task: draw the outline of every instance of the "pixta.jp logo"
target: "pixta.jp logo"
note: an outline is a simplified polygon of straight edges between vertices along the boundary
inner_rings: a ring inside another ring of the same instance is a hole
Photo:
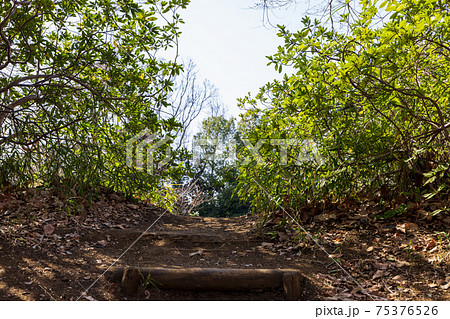
[[[133,167],[133,150],[135,149],[135,145],[137,142],[136,149],[135,167],[139,170],[144,170],[144,156],[146,152],[146,169],[149,174],[152,174],[155,164],[155,154],[157,150],[171,140],[167,135],[161,139],[154,133],[147,129],[145,129],[126,141],[126,163],[128,167]],[[160,168],[169,163],[172,157],[172,153],[170,147],[166,147],[165,152],[165,157],[155,165]]]
[[[307,140],[299,141],[295,139],[260,139],[253,144],[249,139],[241,139],[240,148],[247,152],[239,152],[248,156],[236,157],[237,143],[235,140],[230,140],[225,143],[215,139],[201,138],[203,139],[194,139],[192,148],[194,165],[198,165],[203,161],[212,161],[219,160],[229,164],[240,165],[249,165],[254,161],[256,165],[265,165],[266,161],[260,153],[260,149],[264,146],[271,146],[275,152],[277,148],[278,165],[286,165],[290,164],[299,165],[306,161],[312,161],[319,165],[322,163],[322,159],[315,144],[312,140]],[[170,137],[158,138],[156,134],[145,129],[126,141],[126,159],[128,167],[133,167],[133,159],[134,149],[136,149],[135,156],[135,167],[139,170],[145,170],[152,175],[154,167],[160,169],[171,162],[172,154],[170,147],[166,147],[164,158],[155,164],[155,157],[156,151],[170,141]],[[144,157],[147,160],[144,166]]]

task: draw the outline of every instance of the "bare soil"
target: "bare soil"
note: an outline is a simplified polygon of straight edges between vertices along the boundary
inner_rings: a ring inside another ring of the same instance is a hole
[[[69,200],[49,191],[29,190],[17,194],[0,194],[0,300],[267,300],[284,300],[283,291],[230,292],[180,291],[157,290],[150,284],[143,286],[135,296],[126,296],[118,283],[110,282],[103,274],[111,267],[138,266],[142,268],[246,268],[298,269],[306,279],[302,294],[304,300],[450,300],[449,258],[450,244],[447,237],[448,225],[442,221],[414,223],[394,218],[384,222],[369,218],[360,218],[353,212],[330,213],[323,211],[304,226],[315,242],[293,223],[280,223],[280,216],[273,214],[268,219],[268,226],[260,227],[257,218],[250,216],[231,218],[208,218],[174,215],[146,203],[130,203],[115,194],[105,195],[87,205],[80,204],[75,212],[67,214]],[[324,252],[323,247],[333,259]]]

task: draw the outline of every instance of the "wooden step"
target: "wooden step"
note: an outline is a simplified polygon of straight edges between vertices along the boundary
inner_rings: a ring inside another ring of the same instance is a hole
[[[136,293],[139,287],[147,280],[160,289],[191,290],[220,291],[233,291],[274,290],[283,288],[286,300],[300,300],[302,288],[303,278],[299,271],[290,269],[230,269],[208,268],[190,268],[186,269],[174,268],[160,268],[142,269],[135,267],[126,267],[124,268],[117,268],[109,272],[107,276],[112,281],[121,282],[124,292],[128,295],[132,295]]]

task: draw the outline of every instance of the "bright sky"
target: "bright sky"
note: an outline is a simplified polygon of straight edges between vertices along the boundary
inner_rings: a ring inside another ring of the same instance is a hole
[[[185,23],[181,28],[182,33],[179,43],[180,54],[183,58],[190,57],[197,65],[201,75],[211,81],[218,89],[229,115],[236,115],[239,111],[236,100],[239,97],[244,97],[249,92],[256,93],[261,86],[281,76],[278,72],[274,71],[273,66],[267,66],[268,61],[265,57],[276,53],[278,45],[283,43],[282,39],[277,37],[277,29],[263,26],[263,12],[259,10],[249,9],[257,0],[192,0],[187,9],[180,12]],[[296,4],[288,9],[281,9],[270,15],[271,24],[283,24],[291,28],[298,27],[306,9],[306,5]]]

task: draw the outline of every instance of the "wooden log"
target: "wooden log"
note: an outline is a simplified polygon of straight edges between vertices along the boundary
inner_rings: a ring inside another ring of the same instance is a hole
[[[112,281],[118,281],[122,278],[122,286],[124,286],[126,294],[133,294],[137,289],[138,285],[148,278],[151,283],[161,289],[192,290],[225,291],[254,290],[271,290],[284,288],[286,299],[293,300],[299,300],[302,275],[297,270],[268,269],[228,269],[206,268],[173,269],[161,268],[141,269],[128,267],[126,268],[117,268],[110,272],[109,276]]]
[[[122,287],[126,295],[132,295],[136,293],[138,289],[141,282],[141,276],[140,272],[138,268],[130,267],[125,267],[127,268],[123,269],[123,274],[121,282]]]
[[[299,272],[287,272],[283,274],[283,286],[285,295],[285,299],[291,301],[296,301],[300,300],[301,296],[302,277]]]

